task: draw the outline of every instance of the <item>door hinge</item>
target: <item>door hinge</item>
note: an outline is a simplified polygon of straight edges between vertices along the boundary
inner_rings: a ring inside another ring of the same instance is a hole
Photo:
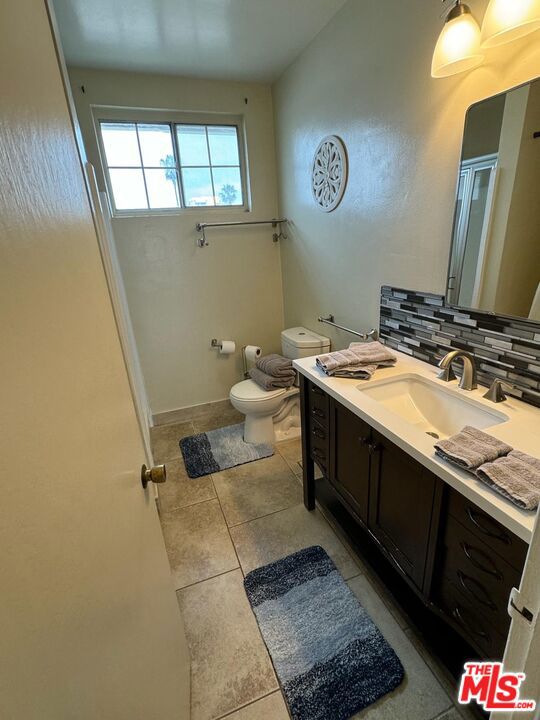
[[[518,615],[527,621],[531,625],[535,623],[537,615],[524,605],[522,601],[521,594],[517,588],[512,588],[509,599],[508,610],[510,617],[514,618]]]

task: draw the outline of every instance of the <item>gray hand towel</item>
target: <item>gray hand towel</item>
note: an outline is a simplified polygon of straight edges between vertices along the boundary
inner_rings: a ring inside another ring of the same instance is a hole
[[[268,375],[278,378],[295,378],[295,372],[292,365],[292,360],[281,356],[277,354],[270,354],[260,358],[256,362],[256,367]]]
[[[279,378],[268,375],[258,368],[255,367],[250,370],[250,377],[264,390],[268,391],[290,387],[294,384],[295,376],[287,378]]]
[[[488,434],[471,426],[466,426],[458,433],[447,439],[437,442],[434,446],[437,455],[450,462],[466,470],[473,471],[485,463],[493,461],[507,454],[512,451],[512,447]]]
[[[508,455],[483,465],[476,471],[477,477],[483,482],[521,508],[527,510],[536,510],[540,500],[540,460],[519,451],[514,450]]]
[[[336,351],[318,356],[316,360],[317,365],[326,373],[328,374],[332,371],[343,367],[350,368],[350,366],[380,364],[392,365],[396,362],[397,358],[392,352],[378,341],[373,342],[359,343],[351,343],[348,349]]]
[[[351,378],[362,379],[370,379],[379,366],[380,365],[375,364],[369,365],[352,365],[343,367],[339,367],[333,370],[326,371],[326,374],[331,377]]]

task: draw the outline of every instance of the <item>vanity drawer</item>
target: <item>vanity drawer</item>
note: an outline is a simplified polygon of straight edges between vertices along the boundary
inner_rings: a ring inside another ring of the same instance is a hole
[[[328,428],[312,419],[310,422],[309,432],[310,436],[309,440],[312,458],[317,462],[324,474],[326,474],[329,466],[329,435]]]
[[[315,421],[326,428],[328,428],[329,408],[329,398],[326,393],[313,383],[309,383],[309,405],[308,403],[310,421],[316,420]]]
[[[528,548],[527,544],[486,513],[464,497],[461,493],[451,490],[449,496],[448,513],[456,519],[474,535],[484,541],[489,547],[490,551],[493,551],[521,573],[523,568]]]
[[[438,586],[436,596],[437,604],[459,630],[465,639],[482,654],[483,658],[496,661],[502,659],[506,642],[506,634],[499,633],[486,619],[476,611],[474,603],[466,597],[447,579],[443,578]]]
[[[502,633],[507,632],[510,624],[510,618],[507,611],[508,600],[512,587],[519,587],[520,573],[500,557],[491,551],[489,546],[452,517],[448,515],[443,541],[442,565],[437,571],[460,589],[461,593],[473,603],[476,611],[484,616]]]

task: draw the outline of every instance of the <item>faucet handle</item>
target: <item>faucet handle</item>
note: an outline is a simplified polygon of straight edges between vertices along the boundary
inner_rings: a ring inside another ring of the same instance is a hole
[[[437,377],[445,382],[449,382],[458,379],[454,372],[451,363],[448,363],[441,371],[437,376]],[[439,362],[439,368],[441,365]]]
[[[482,396],[485,398],[495,403],[499,403],[505,401],[507,398],[503,388],[505,386],[509,388],[513,388],[513,385],[498,378],[495,378],[487,392]]]

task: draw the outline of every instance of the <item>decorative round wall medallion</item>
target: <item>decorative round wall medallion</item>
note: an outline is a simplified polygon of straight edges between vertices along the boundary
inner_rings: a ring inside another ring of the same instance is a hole
[[[329,135],[321,141],[315,152],[312,169],[312,190],[314,199],[318,207],[325,212],[331,212],[338,206],[342,199],[347,184],[348,166],[346,149],[341,139],[333,135]]]

